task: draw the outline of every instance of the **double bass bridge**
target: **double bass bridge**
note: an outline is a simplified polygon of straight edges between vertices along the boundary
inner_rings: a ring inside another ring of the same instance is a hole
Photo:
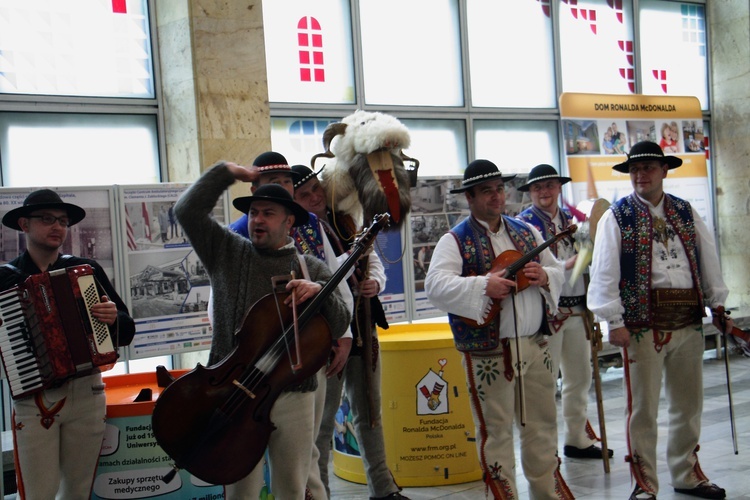
[[[252,399],[256,399],[256,395],[237,380],[235,378],[232,382],[232,383],[241,390],[249,397]]]

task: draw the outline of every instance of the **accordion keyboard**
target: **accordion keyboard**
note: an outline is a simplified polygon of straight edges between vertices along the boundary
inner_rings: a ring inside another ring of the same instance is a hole
[[[8,381],[12,394],[32,392],[43,387],[44,381],[39,368],[38,359],[34,350],[34,344],[28,326],[26,322],[17,290],[12,289],[0,294],[0,342],[0,347]]]

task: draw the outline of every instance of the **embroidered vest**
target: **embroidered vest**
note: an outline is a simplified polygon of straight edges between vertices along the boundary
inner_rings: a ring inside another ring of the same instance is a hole
[[[546,241],[557,233],[554,222],[546,213],[532,205],[532,206],[520,213],[517,217],[522,220],[536,227],[540,232],[544,240]],[[558,207],[562,214],[562,230],[566,230],[570,225],[573,217],[568,208]],[[557,241],[549,246],[555,256],[558,256],[557,247]]]
[[[627,327],[651,327],[653,319],[653,309],[651,301],[651,281],[653,232],[652,219],[649,209],[634,193],[617,201],[611,207],[621,232],[621,247],[620,266],[621,280],[619,284],[621,299],[625,310],[624,320]],[[665,193],[664,207],[665,217],[679,238],[686,252],[694,286],[698,292],[700,308],[704,310],[704,304],[699,267],[699,258],[692,210],[688,202]]]
[[[292,228],[290,235],[293,238],[295,246],[300,253],[313,255],[321,260],[325,261],[323,238],[321,232],[320,234],[318,217],[314,213],[309,213],[309,220],[307,224]]]
[[[462,270],[462,276],[476,276],[486,274],[491,268],[495,257],[490,238],[485,228],[472,216],[466,219],[454,227],[450,232],[455,237],[463,261]],[[474,328],[468,325],[460,316],[448,313],[448,320],[453,334],[456,347],[461,352],[493,350],[499,345],[500,331],[500,313],[487,325],[480,328]],[[516,249],[524,255],[537,246],[533,235],[527,226],[522,222],[503,215],[505,227]],[[538,255],[533,260],[539,262]]]

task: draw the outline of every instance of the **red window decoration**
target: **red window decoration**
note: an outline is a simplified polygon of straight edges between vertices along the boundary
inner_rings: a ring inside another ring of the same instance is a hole
[[[541,5],[544,15],[549,18],[551,17],[551,13],[550,0],[537,0]]]
[[[656,80],[661,82],[660,86],[665,94],[667,94],[667,71],[662,69],[653,69],[652,72],[653,75]]]
[[[633,41],[627,40],[618,40],[618,45],[622,52],[626,55],[626,59],[629,67],[625,68],[619,68],[621,77],[626,80],[631,93],[635,93],[634,48]]]
[[[113,13],[117,13],[126,14],[127,12],[127,4],[126,0],[112,0],[112,9]]]
[[[297,31],[300,72],[300,80],[304,82],[325,82],[325,76],[323,46],[323,38],[320,23],[313,17],[306,16],[300,19],[297,26]]]
[[[586,9],[578,8],[578,0],[563,0],[564,3],[568,4],[571,8],[571,13],[574,18],[589,22],[589,26],[592,32],[596,35],[597,33],[597,13],[595,9]]]

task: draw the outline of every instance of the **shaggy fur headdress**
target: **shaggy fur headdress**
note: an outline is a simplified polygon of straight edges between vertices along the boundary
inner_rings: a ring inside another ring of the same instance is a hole
[[[316,158],[327,158],[320,180],[326,193],[328,205],[335,211],[351,215],[360,227],[364,221],[369,224],[376,214],[389,212],[392,227],[400,227],[411,208],[410,188],[418,167],[418,161],[404,155],[402,150],[411,145],[408,130],[396,117],[377,112],[356,111],[339,122],[329,125],[324,133],[323,141],[326,151],[313,157],[311,161],[314,170]],[[411,172],[407,171],[404,161],[414,162]]]

